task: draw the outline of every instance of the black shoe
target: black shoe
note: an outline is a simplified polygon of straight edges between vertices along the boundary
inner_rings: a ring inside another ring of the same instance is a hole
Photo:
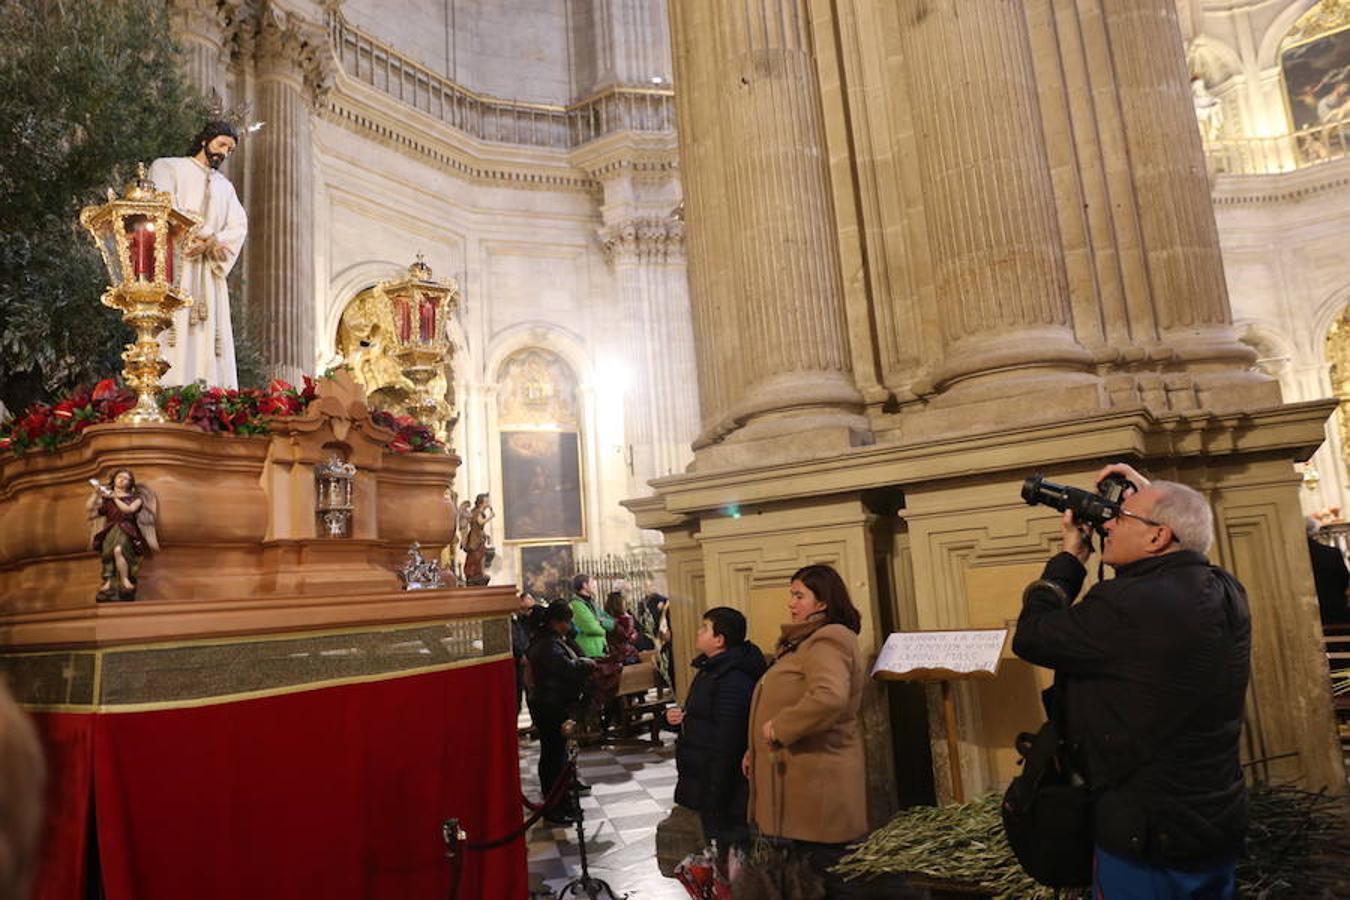
[[[576,784],[576,788],[579,794],[588,795],[592,793],[592,786],[578,781]]]
[[[577,822],[576,817],[564,812],[547,813],[543,817],[543,821],[554,826],[564,827],[573,825]]]

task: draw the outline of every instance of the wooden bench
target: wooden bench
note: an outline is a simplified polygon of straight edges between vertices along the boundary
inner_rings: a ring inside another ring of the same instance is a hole
[[[662,679],[656,667],[656,651],[641,651],[640,662],[625,666],[621,674],[617,695],[619,702],[619,721],[616,728],[621,736],[630,737],[640,730],[647,730],[650,743],[661,744],[660,731],[664,724],[664,712],[673,700],[670,692],[663,687]]]

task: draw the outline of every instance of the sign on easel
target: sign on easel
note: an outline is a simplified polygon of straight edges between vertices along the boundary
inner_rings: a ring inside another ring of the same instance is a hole
[[[937,682],[941,687],[953,796],[957,804],[965,801],[960,765],[954,696],[950,682],[960,679],[991,679],[995,677],[1007,642],[1008,628],[894,632],[887,639],[872,670],[872,677],[883,680]]]

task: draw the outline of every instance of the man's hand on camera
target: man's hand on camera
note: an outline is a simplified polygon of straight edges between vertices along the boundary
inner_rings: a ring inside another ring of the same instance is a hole
[[[1071,510],[1065,510],[1061,519],[1061,527],[1064,543],[1064,551],[1073,554],[1081,563],[1086,564],[1092,552],[1090,541],[1091,530],[1089,526],[1083,525],[1075,521]]]
[[[1130,465],[1123,463],[1112,463],[1103,467],[1097,474],[1094,480],[1094,484],[1099,484],[1107,476],[1113,473],[1123,475],[1134,485],[1136,489],[1141,491],[1150,486],[1150,481]]]

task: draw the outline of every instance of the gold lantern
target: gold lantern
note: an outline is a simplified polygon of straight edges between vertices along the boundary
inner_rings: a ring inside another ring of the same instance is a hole
[[[432,389],[433,383],[448,375],[448,368],[453,349],[447,337],[446,326],[458,303],[459,294],[456,282],[434,279],[420,252],[405,276],[394,281],[382,282],[375,289],[377,297],[382,297],[392,324],[391,353],[413,388],[404,403],[404,412],[433,428],[439,440],[444,441],[452,424],[451,411],[441,392]]]
[[[139,165],[136,179],[129,183],[120,198],[111,195],[108,203],[83,208],[80,219],[102,254],[111,282],[101,299],[104,305],[122,311],[123,320],[134,330],[138,338],[123,351],[125,381],[137,393],[137,404],[118,418],[120,422],[145,423],[166,421],[158,405],[160,380],[170,365],[160,357],[159,333],[171,325],[173,312],[192,304],[192,298],[177,286],[175,276],[182,271],[184,248],[199,224],[199,220],[174,208],[171,193],[158,191],[146,177],[144,165]]]

